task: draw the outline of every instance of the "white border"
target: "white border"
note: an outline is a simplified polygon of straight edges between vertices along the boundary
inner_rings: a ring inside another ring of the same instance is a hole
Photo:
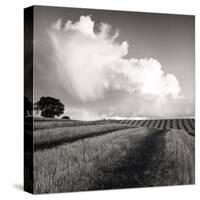
[[[199,79],[200,75],[199,64],[199,36],[200,34],[199,27],[200,7],[197,0],[168,0],[164,1],[158,0],[125,0],[121,1],[113,0],[62,0],[52,1],[48,0],[38,1],[27,0],[21,1],[22,0],[15,1],[7,0],[1,2],[0,13],[0,46],[1,50],[0,65],[0,89],[1,93],[0,104],[0,122],[1,126],[0,131],[1,136],[0,141],[0,199],[32,199],[36,198],[41,199],[76,199],[86,200],[91,199],[99,200],[106,199],[160,199],[164,200],[175,199],[197,199],[200,195],[199,156],[199,139],[198,132],[200,129],[199,124],[199,89],[200,83]],[[22,191],[23,177],[23,8],[32,5],[48,5],[55,6],[76,7],[121,10],[130,10],[135,11],[180,14],[189,14],[196,15],[196,156],[196,186],[191,186],[159,187],[155,188],[137,189],[132,189],[105,191],[92,192],[70,193],[42,195],[33,196]]]

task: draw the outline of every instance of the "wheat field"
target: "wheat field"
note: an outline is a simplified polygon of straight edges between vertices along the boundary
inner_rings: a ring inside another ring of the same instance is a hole
[[[35,123],[34,140],[34,193],[66,192],[124,188],[177,185],[194,184],[195,180],[194,176],[195,172],[195,152],[194,145],[195,141],[194,132],[194,120],[188,119],[176,120],[108,120],[90,122],[56,121],[39,121]],[[43,128],[48,125],[52,128]]]

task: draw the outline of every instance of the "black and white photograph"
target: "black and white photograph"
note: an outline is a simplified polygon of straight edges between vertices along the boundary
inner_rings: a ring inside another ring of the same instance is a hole
[[[24,170],[25,190],[35,194],[86,191],[183,185],[190,185],[195,184],[195,15],[170,14],[78,8],[41,6],[33,6],[24,10],[24,125],[25,129],[24,138]]]

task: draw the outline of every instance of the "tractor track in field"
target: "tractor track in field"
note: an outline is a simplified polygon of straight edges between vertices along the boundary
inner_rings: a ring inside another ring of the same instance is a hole
[[[106,189],[131,188],[157,186],[179,185],[184,184],[194,184],[194,138],[186,133],[182,133],[181,131],[171,130],[173,131],[164,130],[155,130],[154,130],[140,140],[137,148],[133,149],[130,148],[127,154],[126,158],[120,159],[110,167],[102,165],[98,167],[97,172],[97,177],[101,177],[95,180],[95,183],[92,189]]]
[[[44,172],[50,170],[47,175],[41,178],[38,174],[38,187],[40,192],[52,191],[54,188],[52,184],[55,180],[55,185],[62,183],[59,192],[68,191],[68,188],[73,188],[69,191],[100,190],[107,189],[132,188],[162,186],[195,184],[195,137],[188,134],[183,128],[192,128],[191,123],[194,127],[194,122],[192,119],[189,124],[187,120],[150,120],[140,120],[136,121],[128,120],[117,121],[124,126],[120,129],[103,131],[95,127],[94,131],[81,135],[72,135],[72,138],[68,138],[50,141],[50,143],[46,142],[35,144],[34,155],[36,160],[38,160],[38,169],[42,171],[41,164],[45,167]],[[153,128],[148,127],[159,127],[160,125],[169,129]],[[147,127],[136,128],[132,124],[139,126],[146,125]],[[47,190],[42,188],[43,183],[47,186]],[[43,158],[49,159],[47,163],[44,163]],[[78,167],[76,172],[71,172],[72,169],[76,170],[75,166]],[[70,175],[72,182],[67,181]],[[178,129],[173,129],[172,126],[177,126]],[[67,153],[71,151],[72,157]],[[77,174],[82,170],[80,176]],[[57,170],[61,166],[61,170]],[[184,123],[188,123],[186,126]]]

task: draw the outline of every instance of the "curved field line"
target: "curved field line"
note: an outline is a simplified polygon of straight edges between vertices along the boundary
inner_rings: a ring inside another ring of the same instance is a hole
[[[193,119],[188,119],[192,128],[195,129],[195,120]]]
[[[183,130],[185,130],[184,125],[183,127],[182,119],[178,119],[179,128]]]
[[[123,120],[119,120],[119,124],[122,124],[123,122]]]
[[[170,123],[171,128],[173,128],[173,118],[172,120],[171,118]]]
[[[153,128],[156,122],[156,120],[151,120],[150,124],[149,125],[150,128]]]
[[[126,120],[122,120],[122,124],[126,125],[124,124],[126,124]]]
[[[136,127],[138,123],[138,120],[133,120],[135,121],[131,124]]]
[[[139,127],[143,127],[143,126],[145,122],[145,120],[141,120],[138,124],[137,126]]]
[[[127,122],[127,120],[124,120],[123,122],[124,126]]]
[[[165,129],[165,126],[166,120],[161,120],[160,127],[158,128],[162,129]]]
[[[193,132],[193,128],[191,127],[188,119],[183,119],[184,126],[186,127],[187,131],[191,132],[192,130]]]
[[[143,127],[146,122],[147,121],[143,120],[141,122],[141,127]]]
[[[131,120],[128,120],[127,123],[128,126],[131,122]]]
[[[152,120],[147,120],[148,122],[147,127],[149,128]]]
[[[128,124],[129,122],[129,120],[125,120],[125,123],[123,124]]]
[[[141,127],[141,125],[143,121],[144,120],[138,120],[139,122],[138,121],[137,127]]]
[[[170,119],[166,120],[165,129],[170,129],[171,127],[170,120],[168,120]]]
[[[131,120],[130,126],[131,124],[132,126],[135,120]]]
[[[136,120],[138,121],[136,125],[138,128],[139,126],[139,125],[141,121],[142,120]]]
[[[157,121],[158,120],[154,120],[153,128],[154,128]]]
[[[190,123],[188,119],[184,119],[183,122],[185,128],[186,126],[187,132],[188,132],[192,135],[196,134],[195,133],[195,131],[190,125]]]
[[[175,129],[179,129],[178,126],[178,120],[177,119],[173,119],[172,122],[172,127]]]
[[[132,125],[132,120],[130,120],[128,125]]]
[[[132,125],[132,120],[128,120],[130,121],[126,124],[128,125]]]
[[[123,123],[127,125],[129,122],[129,120],[125,120],[125,123]]]
[[[126,121],[125,120],[121,120],[120,124],[126,124]]]
[[[145,124],[144,122],[143,127],[148,127],[150,120],[145,120]]]
[[[180,129],[181,129],[180,122],[179,124],[179,119],[177,119],[177,128]]]
[[[189,132],[186,126],[183,121],[183,119],[178,119],[180,129],[185,131],[190,134],[193,135],[193,133]]]
[[[151,125],[153,120],[147,120],[149,121],[148,128],[151,128]]]
[[[156,120],[156,123],[154,124],[154,128],[159,128],[161,123],[161,120]]]
[[[136,127],[137,121],[138,120],[132,120],[132,121],[131,125],[135,127]]]

